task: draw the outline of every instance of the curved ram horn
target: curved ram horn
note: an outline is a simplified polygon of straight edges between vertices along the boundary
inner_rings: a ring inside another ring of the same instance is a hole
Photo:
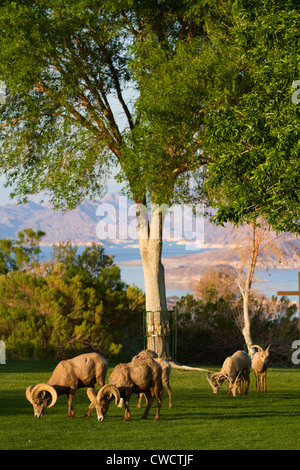
[[[222,376],[224,376],[224,374],[220,372],[216,372],[211,375],[211,379],[212,381],[217,380]]]
[[[235,380],[234,383],[237,382],[242,381],[243,380],[242,371],[240,371]]]
[[[91,403],[93,403],[96,399],[97,398],[97,394],[94,388],[90,387],[87,389],[87,393],[89,400],[90,398]]]
[[[55,389],[55,388],[50,385],[45,383],[40,383],[42,384],[38,384],[32,389],[31,394],[31,399],[38,398],[38,397],[43,391],[48,392],[51,394],[52,400],[50,404],[49,404],[47,408],[49,408],[53,407],[57,400],[57,393]]]
[[[118,389],[115,385],[107,384],[103,386],[99,391],[96,398],[98,404],[100,404],[100,400],[107,394],[109,393],[113,395],[114,395],[116,404],[118,406],[120,402],[121,399],[120,394]]]
[[[258,348],[260,352],[263,352],[264,351],[262,347],[258,345],[253,345],[250,347],[254,348]]]
[[[34,404],[31,396],[32,392],[33,387],[34,389],[34,384],[33,386],[29,386],[26,390],[26,392],[25,392],[27,400],[33,405]]]
[[[206,374],[206,377],[209,383],[212,384],[212,383],[217,381],[221,374],[218,372],[216,372],[211,375],[210,371],[209,373],[208,371]]]
[[[232,383],[232,381],[229,376],[228,374],[220,374],[230,383]]]

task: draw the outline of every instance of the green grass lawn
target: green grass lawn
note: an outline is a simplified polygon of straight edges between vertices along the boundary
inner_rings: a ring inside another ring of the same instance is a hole
[[[280,369],[268,369],[268,392],[264,394],[254,392],[254,377],[252,373],[249,395],[237,397],[226,396],[227,387],[224,383],[219,393],[214,395],[206,380],[204,372],[172,370],[170,383],[173,391],[173,408],[168,410],[168,394],[166,392],[159,421],[154,421],[155,403],[151,409],[147,420],[141,420],[143,409],[136,409],[137,397],[132,395],[131,404],[132,421],[122,421],[124,410],[112,404],[104,422],[97,422],[95,410],[90,418],[83,418],[89,404],[85,389],[77,391],[74,401],[75,416],[72,420],[65,418],[67,411],[67,396],[60,396],[55,406],[46,411],[42,419],[36,419],[33,415],[33,409],[25,397],[26,386],[47,381],[57,363],[48,361],[7,361],[7,365],[0,365],[0,450],[7,450],[148,450],[238,450],[300,449],[300,370]]]

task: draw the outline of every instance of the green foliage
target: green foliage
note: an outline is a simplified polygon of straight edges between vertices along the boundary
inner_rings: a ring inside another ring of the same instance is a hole
[[[142,343],[142,314],[144,307],[144,296],[136,286],[128,286],[121,280],[119,268],[114,264],[111,256],[106,255],[102,246],[93,245],[86,248],[81,255],[76,254],[77,248],[67,243],[54,246],[50,261],[46,263],[35,263],[30,271],[12,270],[0,277],[0,336],[6,345],[8,358],[55,358],[60,359],[92,350],[100,351],[107,357],[115,357],[119,354],[126,359],[132,352],[132,348],[141,349]],[[130,348],[130,340],[133,336],[135,340]]]
[[[0,239],[0,273],[5,274],[10,271],[20,269],[20,270],[29,269],[37,262],[41,251],[39,245],[40,241],[45,235],[45,233],[39,230],[35,232],[31,229],[25,229],[19,232],[17,240],[5,239]]]
[[[142,40],[134,42],[131,66],[139,91],[136,107],[139,124],[130,136],[128,169],[133,161],[133,173],[140,164],[144,171],[135,180],[141,189],[147,173],[150,192],[154,194],[164,193],[166,200],[190,198],[196,202],[206,197],[209,204],[218,210],[213,220],[219,223],[230,221],[236,223],[255,220],[261,215],[275,231],[299,232],[300,207],[299,192],[300,187],[299,176],[299,106],[292,102],[292,83],[300,77],[298,54],[300,39],[300,15],[299,2],[291,0],[257,2],[241,1],[234,2],[188,2],[184,8],[185,20],[177,22],[177,35],[172,28],[162,39],[150,26],[143,30]],[[168,19],[174,18],[175,12],[168,11]],[[141,159],[142,149],[146,149],[147,157]]]
[[[103,8],[100,2],[75,2],[64,3],[53,0],[49,2],[5,2],[0,8],[1,39],[2,45],[0,53],[0,78],[5,81],[8,92],[7,99],[1,110],[1,168],[10,184],[14,185],[14,196],[25,201],[29,194],[47,193],[54,207],[74,207],[86,196],[99,196],[104,187],[103,183],[114,142],[119,133],[107,98],[115,89],[116,85],[129,80],[123,55],[122,33],[117,34],[119,24],[114,24],[108,8]]]
[[[119,178],[125,181],[136,200],[144,201],[147,196],[151,202],[168,203],[181,198],[188,190],[189,173],[194,171],[205,162],[201,152],[201,128],[204,122],[202,112],[207,100],[211,76],[216,73],[219,57],[210,38],[210,31],[215,23],[222,24],[223,17],[216,8],[217,2],[172,0],[160,2],[142,1],[110,1],[88,0],[63,2],[56,0],[36,2],[16,2],[8,0],[0,6],[1,45],[0,56],[0,79],[5,81],[7,89],[6,103],[1,107],[0,124],[0,142],[1,148],[0,167],[13,191],[13,195],[22,202],[32,194],[45,193],[54,207],[74,208],[84,197],[99,195],[103,189],[107,173],[118,162],[121,168]],[[124,117],[119,119],[120,108]]]
[[[291,1],[283,1],[277,2],[268,1],[264,2],[238,2],[239,7],[235,13],[235,26],[224,31],[222,40],[234,49],[232,61],[220,76],[220,85],[214,98],[214,102],[205,118],[205,136],[204,143],[206,150],[211,156],[211,162],[208,167],[209,176],[206,187],[212,204],[219,209],[214,220],[220,223],[231,221],[237,223],[262,216],[275,230],[299,232],[300,205],[299,158],[299,107],[292,102],[292,84],[300,75],[298,55],[299,46],[300,14],[299,3]],[[223,78],[229,71],[229,66],[239,70],[238,75],[232,76],[231,85],[237,83],[238,78],[247,85],[241,94],[237,87],[231,87]]]

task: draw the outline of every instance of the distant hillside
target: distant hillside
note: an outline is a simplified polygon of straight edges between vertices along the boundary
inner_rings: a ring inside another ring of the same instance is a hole
[[[93,242],[98,242],[96,231],[97,220],[96,211],[99,203],[88,201],[84,201],[81,205],[74,210],[67,212],[55,211],[46,206],[31,202],[22,205],[10,204],[0,206],[0,238],[15,238],[20,230],[31,227],[34,231],[39,229],[46,232],[46,236],[43,240],[43,245],[50,245],[57,242],[70,240],[76,244],[83,245]]]
[[[191,288],[194,282],[199,280],[204,273],[211,268],[220,268],[223,266],[229,266],[239,271],[241,262],[238,255],[238,250],[229,246],[224,248],[213,251],[209,251],[181,256],[167,257],[162,260],[165,268],[166,278],[166,287],[172,286],[172,289],[179,288]],[[257,265],[257,269],[263,268],[268,269],[300,269],[300,239],[287,236],[276,241],[276,247],[285,255],[280,262],[275,256],[264,254],[260,257]]]
[[[30,202],[21,205],[13,204],[0,205],[0,238],[16,238],[18,231],[29,227],[35,230],[39,229],[46,232],[46,236],[43,240],[42,245],[49,245],[63,241],[71,240],[74,244],[81,245],[86,245],[93,242],[97,243],[100,241],[96,233],[97,225],[101,219],[100,215],[96,214],[97,209],[102,205],[103,208],[102,213],[106,224],[110,225],[119,220],[119,193],[113,193],[108,195],[101,201],[91,201],[86,199],[75,209],[71,211],[55,211],[48,207],[34,202]],[[106,207],[113,209],[108,214],[104,213]]]
[[[20,205],[13,204],[0,205],[0,238],[15,238],[18,231],[30,227],[35,230],[43,230],[47,234],[42,244],[47,245],[71,239],[74,243],[83,245],[99,241],[96,230],[100,221],[110,229],[115,226],[116,237],[118,241],[119,234],[126,237],[127,227],[130,227],[130,237],[134,236],[134,230],[136,226],[133,203],[117,193],[111,193],[100,201],[85,200],[74,210],[65,212],[53,210],[47,206],[32,202]],[[215,226],[205,221],[204,231],[206,247],[219,248],[234,246],[238,243],[245,243],[248,232],[244,229],[233,229],[229,224],[224,228]],[[167,230],[167,223],[165,223],[165,232],[167,238],[175,240],[175,235],[185,234],[185,218],[186,213],[177,208],[172,216],[171,229]],[[183,238],[178,243],[186,243]]]
[[[110,243],[118,243],[118,235],[126,233],[128,226],[134,236],[135,219],[134,210],[130,209],[132,202],[120,197],[118,193],[108,194],[102,201],[92,201],[86,200],[73,211],[63,212],[53,211],[49,207],[32,202],[23,205],[9,204],[0,206],[0,238],[15,238],[18,231],[30,227],[35,230],[41,229],[47,233],[42,245],[50,245],[57,242],[71,240],[74,244],[84,245],[106,241],[98,238],[96,230],[101,219],[108,230],[115,226],[116,240],[110,240]],[[214,251],[198,252],[189,254],[188,249],[186,255],[164,258],[164,264],[166,271],[166,284],[179,287],[190,284],[209,268],[220,265],[229,264],[234,267],[238,266],[237,246],[248,244],[250,233],[244,228],[233,228],[229,223],[224,227],[217,227],[205,220],[204,229],[204,248],[214,248]],[[279,249],[285,252],[286,256],[281,266],[275,258],[269,257],[263,261],[268,268],[279,268],[300,269],[300,239],[285,233],[276,243]],[[173,228],[168,235],[171,239],[174,235],[174,228],[182,225],[182,213],[178,210],[173,213]],[[131,265],[138,265],[141,261],[135,261],[122,264]],[[181,244],[186,242],[183,240],[177,240]]]

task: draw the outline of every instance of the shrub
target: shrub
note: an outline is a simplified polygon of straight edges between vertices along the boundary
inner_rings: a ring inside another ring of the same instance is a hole
[[[134,337],[136,345],[142,348],[142,313],[144,309],[144,296],[136,286],[129,287],[121,280],[119,267],[114,264],[111,256],[106,255],[102,246],[94,245],[88,247],[78,256],[76,247],[68,243],[55,246],[49,261],[42,264],[36,259],[23,270],[12,269],[0,276],[0,338],[6,343],[7,358],[34,359],[50,358],[59,359],[70,357],[88,351],[98,351],[106,357],[128,357],[127,349],[130,342],[130,338]]]

